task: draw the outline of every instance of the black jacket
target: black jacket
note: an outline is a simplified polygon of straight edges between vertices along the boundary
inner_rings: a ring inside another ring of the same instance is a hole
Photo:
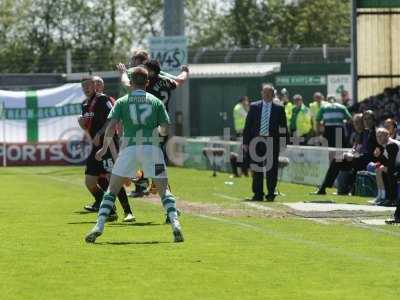
[[[269,132],[270,136],[274,138],[274,143],[279,143],[279,137],[285,137],[286,141],[286,145],[289,141],[289,138],[287,125],[287,121],[285,112],[284,107],[273,102],[272,102],[270,119],[269,126]],[[260,126],[262,111],[263,104],[263,100],[251,103],[249,112],[247,115],[245,125],[243,132],[243,144],[248,146],[253,138],[260,136]]]

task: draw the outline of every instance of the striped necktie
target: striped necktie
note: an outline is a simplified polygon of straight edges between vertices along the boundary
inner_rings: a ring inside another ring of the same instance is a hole
[[[265,136],[269,135],[269,131],[270,113],[271,108],[270,104],[266,105],[264,103],[262,109],[261,124],[260,131],[260,135]]]

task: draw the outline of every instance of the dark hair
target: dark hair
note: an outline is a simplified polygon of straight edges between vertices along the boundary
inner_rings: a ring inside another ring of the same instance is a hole
[[[365,117],[369,116],[373,118],[375,121],[375,116],[373,111],[371,110],[367,110],[363,113],[363,117]]]
[[[394,128],[397,128],[397,122],[392,118],[388,118],[383,122],[388,122],[393,125]]]
[[[145,86],[148,80],[148,71],[143,67],[136,67],[128,70],[128,76],[130,80],[130,82],[134,84],[140,86]]]
[[[147,51],[140,49],[135,51],[134,52],[132,57],[132,61],[133,60],[139,59],[140,60],[142,64],[146,62],[149,58],[149,55]]]
[[[145,67],[149,70],[154,72],[157,75],[159,75],[161,70],[161,67],[159,61],[154,59],[145,63]]]

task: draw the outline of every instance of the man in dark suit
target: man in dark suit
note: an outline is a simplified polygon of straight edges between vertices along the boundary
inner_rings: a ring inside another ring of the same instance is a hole
[[[275,189],[277,184],[278,168],[278,160],[281,143],[281,137],[283,137],[283,144],[288,143],[288,135],[286,115],[283,106],[273,102],[274,96],[274,88],[268,84],[263,84],[261,92],[262,100],[252,103],[248,114],[243,132],[243,147],[249,156],[251,163],[250,167],[253,172],[253,178],[252,189],[254,194],[251,200],[256,201],[262,201],[264,196],[263,185],[264,173],[266,173],[267,185],[268,193],[266,197],[266,201],[274,201],[275,197]]]

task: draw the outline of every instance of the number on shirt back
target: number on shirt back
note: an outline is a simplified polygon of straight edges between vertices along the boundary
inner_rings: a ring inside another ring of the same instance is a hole
[[[163,99],[161,99],[164,104],[166,104],[168,102],[169,98],[169,93],[166,91],[161,91],[160,94],[162,98]]]
[[[135,125],[144,124],[146,123],[147,118],[151,115],[152,111],[152,106],[149,104],[138,104],[140,105],[135,104],[131,104],[129,107],[130,113],[130,117],[132,121]]]

